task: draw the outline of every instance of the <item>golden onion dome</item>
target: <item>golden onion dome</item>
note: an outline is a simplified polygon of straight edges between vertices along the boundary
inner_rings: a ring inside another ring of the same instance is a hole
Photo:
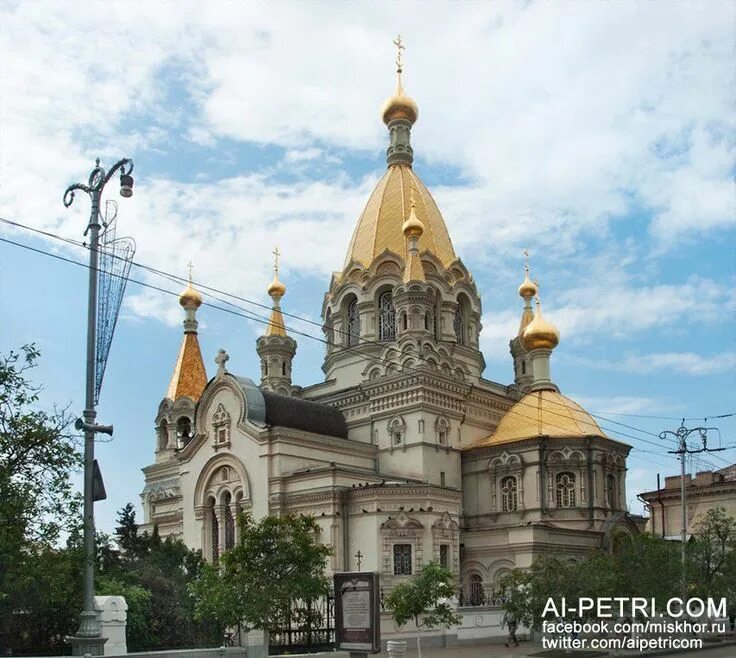
[[[534,282],[529,279],[528,270],[525,275],[525,279],[519,287],[518,292],[521,297],[525,299],[530,298],[536,296],[538,292],[538,288],[535,282]]]
[[[190,282],[180,295],[179,302],[182,307],[185,307],[189,305],[193,305],[198,308],[202,304],[203,300],[202,295],[196,290],[192,286]]]
[[[573,400],[553,390],[542,390],[528,393],[520,400],[504,415],[493,434],[467,447],[469,449],[506,444],[537,437],[562,438],[585,438],[591,436],[596,436],[608,438],[595,420],[586,410]]]
[[[387,125],[392,121],[396,119],[404,119],[409,121],[412,125],[417,121],[418,115],[418,107],[415,101],[405,94],[401,82],[401,74],[399,71],[398,75],[396,91],[393,95],[386,99],[381,110],[383,121]]]
[[[359,218],[349,246],[343,267],[347,267],[352,260],[368,268],[385,250],[400,255],[404,253],[406,237],[403,232],[403,221],[410,206],[410,193],[414,192],[417,218],[422,222],[424,231],[418,242],[419,252],[429,251],[449,268],[457,259],[446,224],[438,207],[427,188],[409,165],[399,164],[388,168],[369,198],[363,211]]]
[[[402,231],[407,238],[415,237],[417,238],[421,237],[424,232],[424,225],[419,219],[416,214],[414,202],[412,201],[410,214],[409,216],[402,226]]]
[[[267,290],[268,295],[273,298],[280,298],[284,296],[286,291],[286,286],[278,279],[278,275],[275,275]]]
[[[524,347],[530,351],[536,349],[553,349],[558,345],[560,338],[559,332],[555,326],[544,318],[541,311],[541,305],[537,297],[537,310],[534,318],[524,330],[521,336],[521,340]]]

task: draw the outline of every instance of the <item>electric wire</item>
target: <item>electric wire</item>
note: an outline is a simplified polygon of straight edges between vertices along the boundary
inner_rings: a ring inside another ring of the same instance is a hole
[[[359,354],[364,358],[374,363],[401,367],[398,363],[379,356],[358,352],[354,346],[336,346],[326,339],[303,332],[291,327],[285,327],[295,334],[332,346],[333,351],[346,351]],[[203,305],[257,322],[268,325],[271,320],[221,298],[214,297],[222,303],[234,307],[237,311],[206,302]],[[1,221],[16,227],[25,229],[79,247],[90,249],[85,243],[31,227],[0,217]],[[0,238],[3,242],[82,267],[89,269],[87,264],[5,238]],[[610,419],[600,414],[591,413],[590,415],[604,422],[613,424],[658,438],[659,435],[640,428]],[[134,261],[137,267],[166,278],[174,282],[189,282],[184,278]],[[198,287],[270,310],[269,306],[199,283]],[[178,293],[135,279],[128,278],[132,283],[167,294],[178,296]],[[660,447],[660,444],[608,427],[603,427],[607,430],[635,441],[640,441]],[[365,343],[379,345],[383,350],[387,347],[400,353],[398,349],[387,346],[383,343],[366,339],[360,339]],[[282,314],[321,327],[319,323],[282,311]],[[735,414],[718,414],[710,418],[726,418]],[[413,370],[420,372],[417,368],[403,366],[403,370]],[[422,360],[427,360],[420,355],[413,354],[412,357]],[[561,407],[567,407],[552,400],[547,401]],[[718,457],[727,464],[728,460]],[[556,416],[564,417],[561,413]]]
[[[642,414],[628,414],[612,412],[587,412],[593,416],[606,422],[618,425],[658,438],[658,434],[608,418],[609,415],[626,416],[670,420],[700,420],[704,416],[692,417],[676,417],[650,416]],[[84,242],[32,227],[0,216],[0,221],[18,228],[26,230],[82,248],[89,249],[91,248]],[[197,288],[235,299],[242,302],[270,311],[272,306],[253,300],[210,286],[198,281],[190,281]],[[139,268],[177,283],[190,283],[189,279],[151,266],[134,260],[133,265]],[[358,337],[359,344],[367,344],[376,346],[382,349],[402,353],[399,349],[380,341],[373,340],[362,337]],[[323,329],[322,323],[290,313],[280,308],[282,315]],[[333,347],[335,351],[347,349],[351,351],[354,346],[336,345],[332,342],[313,335],[307,334],[306,336]],[[736,412],[716,415],[708,415],[707,418],[716,419],[736,416]],[[253,313],[253,319],[259,318],[267,323],[270,321],[246,309],[232,305],[247,313]],[[346,336],[352,335],[347,331],[333,329],[334,332]],[[393,361],[389,361],[381,357],[374,357],[392,365],[400,365]],[[285,325],[284,328],[298,333],[292,326]],[[420,360],[427,360],[421,355],[411,355]],[[226,300],[217,298],[221,303],[232,304]],[[141,282],[133,280],[141,285],[146,285]],[[113,254],[116,259],[121,257]]]

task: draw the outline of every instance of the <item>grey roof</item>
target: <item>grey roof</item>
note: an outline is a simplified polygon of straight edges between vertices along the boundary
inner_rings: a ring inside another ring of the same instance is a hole
[[[347,425],[342,412],[337,408],[327,405],[261,390],[250,378],[234,376],[244,392],[246,399],[248,420],[262,426],[288,427],[323,435],[347,439]]]
[[[251,379],[244,377],[235,376],[233,375],[243,390],[246,398],[247,412],[247,417],[250,421],[260,425],[266,425],[266,404],[261,391]]]
[[[346,420],[341,411],[331,406],[288,396],[284,396],[267,391],[261,391],[266,403],[266,424],[273,426],[279,426],[299,429],[319,434],[348,439]]]

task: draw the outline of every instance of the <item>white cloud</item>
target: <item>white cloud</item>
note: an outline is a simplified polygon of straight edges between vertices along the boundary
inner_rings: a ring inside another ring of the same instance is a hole
[[[641,374],[648,374],[652,372],[672,372],[690,375],[706,375],[732,372],[736,365],[736,352],[725,352],[711,356],[707,356],[690,352],[665,352],[647,354],[627,355],[623,360],[613,363],[603,364],[606,368]]]
[[[593,283],[585,287],[563,291],[557,296],[563,303],[557,306],[544,306],[543,315],[558,327],[562,342],[571,341],[580,344],[588,343],[602,332],[610,339],[624,340],[655,328],[666,329],[670,336],[695,323],[714,323],[722,318],[730,288],[711,280],[693,276],[683,284],[666,284],[644,287],[634,287],[627,284],[624,276],[618,281],[612,280]],[[520,306],[518,312],[486,313],[483,318],[482,345],[492,359],[506,354],[508,342],[517,332],[521,314]]]
[[[603,415],[634,414],[650,414],[671,408],[671,404],[661,399],[643,396],[625,396],[593,397],[571,393],[570,397],[576,401],[588,411]]]
[[[718,231],[734,222],[729,172],[734,153],[731,125],[733,3],[713,2],[706,13],[698,4],[551,3],[466,5],[422,4],[422,23],[415,21],[417,4],[393,5],[389,22],[383,5],[290,4],[283,12],[259,4],[182,5],[173,14],[164,4],[21,4],[4,8],[3,75],[0,79],[0,207],[6,216],[78,236],[88,210],[81,205],[65,212],[59,198],[74,172],[85,172],[98,153],[109,163],[122,154],[157,151],[176,156],[188,146],[218,147],[220,137],[286,149],[284,160],[271,171],[241,171],[226,179],[188,183],[137,167],[136,198],[125,207],[126,231],[137,237],[140,259],[177,272],[192,257],[202,280],[249,295],[262,294],[273,242],[283,246],[285,270],[325,276],[340,264],[352,228],[375,178],[354,181],[341,177],[331,147],[378,153],[387,141],[377,110],[392,86],[392,25],[410,24],[404,84],[420,105],[420,119],[414,131],[415,152],[432,163],[456,167],[460,185],[432,185],[459,251],[480,261],[499,259],[529,244],[548,261],[571,259],[586,249],[587,240],[607,238],[611,222],[643,207],[651,216],[651,239],[666,246],[685,236]],[[715,301],[705,282],[693,279],[668,286],[620,287],[606,293],[607,307],[578,303],[575,290],[548,309],[566,339],[588,337],[612,327],[623,335],[662,326],[666,312],[682,318],[690,310],[711,310]],[[505,343],[516,327],[516,312],[485,317],[484,343]],[[276,174],[287,168],[320,172],[315,181],[283,185]],[[165,313],[148,297],[131,302],[131,312],[160,317]],[[311,168],[326,159],[328,170]]]

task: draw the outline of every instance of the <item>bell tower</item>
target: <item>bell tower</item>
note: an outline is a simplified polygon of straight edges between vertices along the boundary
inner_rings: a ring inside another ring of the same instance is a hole
[[[284,395],[291,395],[293,391],[292,382],[292,364],[297,346],[296,341],[288,335],[285,326],[280,304],[282,298],[286,292],[286,287],[279,279],[279,265],[280,251],[276,246],[274,250],[274,277],[267,291],[272,300],[272,309],[264,335],[258,338],[256,347],[261,364],[261,381],[260,388]]]

